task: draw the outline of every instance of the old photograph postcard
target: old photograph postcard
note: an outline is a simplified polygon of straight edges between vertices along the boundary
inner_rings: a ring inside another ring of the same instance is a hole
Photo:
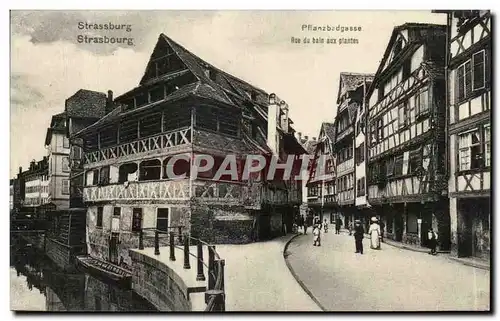
[[[438,312],[461,311],[491,312],[491,198],[492,146],[491,142],[492,66],[492,12],[488,10],[370,11],[268,11],[84,10],[42,11],[10,10],[10,307],[12,311],[133,312],[139,311],[230,312],[273,311],[336,312]]]

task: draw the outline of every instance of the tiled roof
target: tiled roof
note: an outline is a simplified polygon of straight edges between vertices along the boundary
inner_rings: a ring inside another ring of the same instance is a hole
[[[104,116],[106,112],[106,97],[107,97],[105,93],[88,90],[84,89],[80,89],[72,96],[66,99],[65,108],[68,117],[95,118],[100,118]]]
[[[302,142],[302,145],[306,152],[311,155],[314,154],[315,149],[317,144],[317,141],[310,140],[306,140]]]
[[[324,131],[326,136],[328,137],[331,142],[335,142],[336,131],[335,130],[335,125],[334,123],[324,122],[322,123],[323,131]]]
[[[353,91],[362,86],[365,81],[367,90],[374,78],[374,75],[372,74],[355,73],[341,72],[340,75],[337,105],[340,101],[340,97],[342,97],[346,92]]]

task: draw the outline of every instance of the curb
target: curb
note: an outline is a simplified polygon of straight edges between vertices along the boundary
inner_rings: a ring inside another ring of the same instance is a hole
[[[289,245],[293,240],[303,234],[296,234],[286,242],[286,243],[283,250],[283,257],[288,268],[292,275],[302,288],[318,306],[322,311],[326,312],[328,311],[319,301],[314,295],[305,285],[300,279],[293,269],[287,258],[289,256],[286,254]]]
[[[396,243],[383,241],[381,243],[385,244],[398,248],[415,252],[426,253],[430,252],[429,251],[429,249],[421,248],[416,248],[409,246],[397,244]],[[438,250],[437,253],[447,254],[451,253],[448,251],[442,251]]]
[[[449,259],[455,262],[461,263],[461,264],[484,270],[489,271],[491,270],[489,265],[488,267],[488,265],[475,262],[471,262],[460,260],[460,258],[450,257],[449,258]]]

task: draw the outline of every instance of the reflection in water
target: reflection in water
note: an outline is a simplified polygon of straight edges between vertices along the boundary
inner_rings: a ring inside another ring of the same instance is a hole
[[[149,303],[130,290],[126,290],[100,280],[82,272],[64,272],[59,269],[41,252],[21,241],[12,240],[10,260],[11,272],[11,309],[18,311],[121,311],[151,311],[155,310]]]

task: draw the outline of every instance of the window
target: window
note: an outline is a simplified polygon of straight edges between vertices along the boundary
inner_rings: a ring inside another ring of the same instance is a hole
[[[418,149],[412,150],[409,153],[409,168],[408,170],[409,174],[414,174],[421,168],[422,164],[422,149],[420,148],[416,148]]]
[[[96,227],[98,228],[102,228],[103,226],[103,207],[97,207],[97,214]]]
[[[63,137],[63,148],[70,148],[70,146],[69,139],[67,137]]]
[[[168,231],[169,223],[169,208],[158,208],[157,211],[157,217],[156,228],[159,230],[164,231]]]
[[[140,107],[146,105],[148,102],[148,95],[145,93],[140,93],[135,96],[136,107]]]
[[[164,99],[164,88],[162,85],[151,90],[149,94],[150,94],[150,98],[151,102],[156,102]]]
[[[62,194],[65,195],[69,195],[70,189],[70,181],[67,179],[63,180],[62,181]]]
[[[364,196],[365,194],[365,179],[364,177],[362,178],[357,180],[357,196]]]
[[[118,217],[122,216],[121,215],[121,208],[119,207],[114,207],[113,210],[113,216]]]
[[[399,110],[398,120],[399,128],[405,127],[405,126],[409,124],[409,116],[408,111],[409,113],[408,106],[408,102],[404,102],[404,103],[400,105]]]
[[[72,159],[77,160],[83,159],[82,158],[82,151],[81,147],[77,146],[73,146],[72,145],[71,150]]]
[[[141,162],[139,166],[139,181],[159,180],[161,177],[161,164],[160,160],[154,159],[153,160],[149,160]]]
[[[100,169],[99,178],[99,184],[101,185],[105,185],[109,184],[110,178],[110,166],[105,166]]]
[[[475,130],[459,135],[459,165],[460,170],[464,170],[475,169],[480,168],[481,148],[479,130],[475,128]]]
[[[62,171],[64,172],[68,172],[70,171],[69,162],[69,157],[63,157],[62,160]]]
[[[476,53],[472,56],[473,70],[473,89],[475,90],[483,88],[485,85],[485,51],[483,50],[477,53]]]
[[[469,97],[473,90],[481,89],[485,87],[485,81],[486,83],[485,74],[486,71],[485,66],[485,51],[483,50],[474,54],[471,59],[459,66],[456,72],[457,74],[456,80],[457,96],[457,103]]]
[[[391,157],[387,162],[387,176],[389,177],[394,175],[395,161],[395,159]]]
[[[421,115],[427,113],[429,110],[428,95],[429,95],[427,90],[421,92],[415,96],[415,101],[416,113],[417,115]]]
[[[491,133],[490,129],[490,125],[489,124],[484,127],[484,155],[485,153],[484,162],[486,167],[492,166],[491,165],[491,148],[490,137]]]
[[[359,164],[363,162],[364,162],[364,143],[365,142],[361,143],[359,147],[357,148],[356,149],[356,163]]]
[[[384,137],[384,130],[383,118],[381,118],[377,120],[377,140],[379,141],[383,139]]]
[[[142,208],[133,208],[132,227],[132,231],[135,232],[139,232],[142,228],[142,217],[143,213],[142,212]]]

